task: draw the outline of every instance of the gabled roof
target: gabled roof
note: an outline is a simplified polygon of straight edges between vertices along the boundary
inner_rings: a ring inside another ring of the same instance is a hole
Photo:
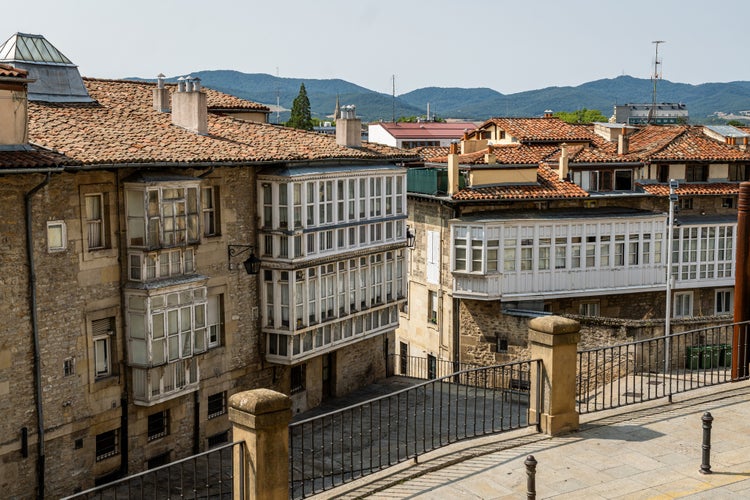
[[[545,160],[559,148],[555,145],[547,144],[509,144],[505,145],[496,145],[491,148],[497,164],[514,165],[536,165]],[[471,153],[459,155],[459,164],[464,165],[483,165],[492,166],[485,163],[485,155],[490,152],[490,147],[485,149]],[[442,156],[432,158],[428,161],[436,163],[448,163],[447,155],[440,155]]]
[[[396,139],[458,139],[462,137],[465,132],[473,130],[475,125],[469,122],[423,122],[411,123],[399,122],[395,123],[391,122],[378,122],[370,126],[380,126]]]
[[[274,125],[236,120],[232,117],[208,113],[208,135],[198,135],[172,124],[170,114],[154,110],[152,91],[156,84],[118,80],[102,80],[86,79],[85,85],[96,102],[87,104],[29,102],[29,141],[55,150],[84,164],[117,164],[254,163],[321,160],[362,160],[375,161],[416,160],[417,156],[400,149],[365,142],[361,148],[349,148],[337,145],[334,137]],[[209,96],[209,101],[221,101],[225,95],[204,89]]]
[[[593,140],[594,134],[590,126],[586,125],[569,124],[557,118],[552,117],[540,118],[491,118],[477,129],[487,128],[490,124],[496,126],[515,138],[520,142],[558,142],[585,142]]]
[[[739,193],[739,189],[740,183],[735,182],[731,183],[713,182],[705,183],[683,183],[674,191],[679,196],[722,195],[735,195]],[[668,183],[650,184],[645,184],[637,183],[638,187],[648,194],[659,196],[669,196],[670,190]]]
[[[0,149],[0,174],[7,169],[25,169],[57,167],[76,164],[75,161],[61,154],[36,147],[28,146],[23,149],[9,150],[4,150]]]

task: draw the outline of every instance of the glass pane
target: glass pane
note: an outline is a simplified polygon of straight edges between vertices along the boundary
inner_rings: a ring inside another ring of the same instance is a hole
[[[146,341],[144,340],[135,339],[130,341],[130,351],[131,359],[132,363],[140,365],[146,365],[147,363]]]
[[[153,331],[153,338],[156,339],[164,337],[165,333],[164,324],[164,317],[163,313],[160,313],[152,315]]]
[[[145,339],[145,333],[144,318],[143,314],[133,313],[128,314],[129,320],[129,328],[130,338],[137,339]]]
[[[162,338],[153,340],[151,344],[152,346],[152,365],[160,365],[165,363],[165,348],[164,350],[165,343],[165,339]]]

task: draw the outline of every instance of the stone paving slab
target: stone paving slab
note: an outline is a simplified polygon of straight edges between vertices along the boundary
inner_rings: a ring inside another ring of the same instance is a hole
[[[706,388],[675,396],[672,404],[665,399],[582,416],[581,431],[553,438],[538,434],[518,431],[453,445],[421,457],[418,464],[405,463],[322,494],[313,498],[434,499],[484,499],[523,498],[527,495],[524,461],[529,454],[537,459],[536,489],[538,498],[572,499],[591,498],[643,499],[692,498],[750,498],[750,381]],[[701,416],[709,410],[713,417],[711,464],[713,475],[700,474],[702,427]]]

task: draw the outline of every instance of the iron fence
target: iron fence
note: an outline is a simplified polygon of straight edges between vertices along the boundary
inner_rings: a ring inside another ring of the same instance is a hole
[[[293,498],[304,498],[396,464],[457,441],[478,436],[506,431],[538,423],[528,421],[531,370],[540,370],[540,361],[534,360],[496,366],[463,370],[384,396],[320,416],[290,424],[290,493]]]
[[[386,368],[388,376],[392,376],[397,375],[425,380],[429,380],[444,377],[465,370],[483,367],[480,365],[467,363],[463,363],[441,359],[431,356],[426,357],[408,356],[397,354],[389,354]]]
[[[235,442],[216,447],[208,451],[93,488],[64,498],[63,500],[74,499],[138,499],[201,498],[222,499],[243,498],[244,488],[242,481],[244,477],[243,470],[233,471],[233,453],[244,454],[244,442]],[[236,477],[240,490],[235,492],[233,487]],[[240,459],[241,468],[244,461]]]
[[[678,393],[731,381],[732,338],[736,329],[739,339],[748,339],[750,322],[744,322],[710,327],[612,346],[579,351],[577,359],[577,405],[579,413],[589,413],[671,396]],[[745,352],[745,340],[741,340],[738,351]]]

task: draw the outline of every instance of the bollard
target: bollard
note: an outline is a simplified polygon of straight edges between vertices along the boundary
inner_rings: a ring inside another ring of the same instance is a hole
[[[711,430],[713,418],[709,412],[705,412],[702,418],[703,437],[702,448],[702,461],[700,469],[700,474],[712,474],[710,463],[710,452]]]
[[[529,455],[524,463],[526,467],[527,477],[527,500],[535,500],[536,496],[535,485],[535,478],[537,461],[535,459],[533,455]]]

